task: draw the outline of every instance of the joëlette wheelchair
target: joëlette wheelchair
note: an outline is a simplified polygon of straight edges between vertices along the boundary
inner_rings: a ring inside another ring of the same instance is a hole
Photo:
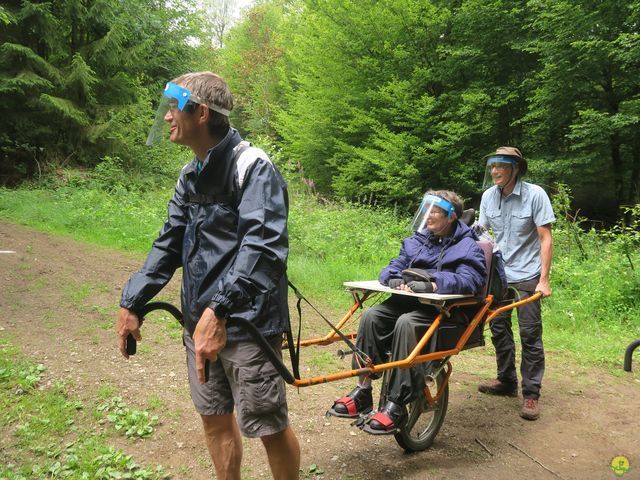
[[[286,338],[283,342],[283,349],[289,349],[292,362],[292,372],[251,322],[240,319],[231,319],[247,331],[260,346],[287,383],[296,387],[305,387],[363,375],[382,374],[382,380],[379,409],[386,403],[388,374],[392,368],[410,368],[420,364],[424,368],[426,385],[421,395],[407,406],[408,414],[407,420],[392,432],[398,444],[407,452],[421,451],[430,447],[444,422],[449,400],[449,381],[452,371],[451,358],[464,350],[484,345],[483,328],[497,315],[541,298],[540,292],[523,300],[511,299],[498,302],[490,292],[493,255],[492,244],[486,240],[477,242],[483,250],[489,275],[481,295],[442,295],[431,293],[418,294],[389,288],[376,281],[344,282],[346,289],[351,292],[353,303],[341,320],[323,337],[308,339],[293,338],[291,331],[287,332]],[[357,333],[347,333],[347,327],[357,320],[356,312],[363,309],[366,302],[387,294],[415,296],[420,302],[434,306],[439,313],[410,354],[405,359],[378,364],[365,365],[359,368],[314,377],[300,378],[298,364],[300,347],[323,346],[343,341],[352,347]],[[165,309],[182,323],[182,314],[175,306],[162,302],[153,302],[147,304],[138,314],[141,319],[152,310]],[[467,317],[471,319],[463,332],[447,324],[447,320],[455,309],[466,309]],[[356,425],[362,427],[373,412],[354,421]],[[299,300],[307,300],[292,286]],[[136,345],[131,336],[127,344]]]

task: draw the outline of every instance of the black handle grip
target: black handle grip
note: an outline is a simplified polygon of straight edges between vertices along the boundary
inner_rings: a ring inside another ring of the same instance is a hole
[[[126,343],[126,351],[129,356],[134,355],[136,354],[137,348],[137,342],[131,333],[127,336]]]
[[[246,320],[237,318],[231,321],[235,322],[249,334],[263,350],[276,369],[288,384],[292,384],[296,381],[294,375],[287,369],[282,360],[275,352],[269,343],[265,338],[252,323]],[[161,309],[166,311],[176,318],[180,324],[184,326],[182,314],[180,310],[171,304],[164,302],[152,302],[147,304],[136,312],[142,324],[145,315],[154,310]],[[136,342],[130,334],[127,339],[127,352],[129,352],[130,344],[133,352],[128,355],[135,354]],[[205,381],[208,381],[209,376],[210,364],[209,360],[205,361]]]
[[[182,314],[178,308],[166,302],[151,302],[142,307],[140,310],[134,312],[138,317],[140,322],[140,326],[142,325],[145,316],[152,311],[157,310],[164,310],[171,314],[183,326],[183,321]],[[129,334],[126,340],[126,351],[129,356],[137,354],[137,342],[133,336]]]

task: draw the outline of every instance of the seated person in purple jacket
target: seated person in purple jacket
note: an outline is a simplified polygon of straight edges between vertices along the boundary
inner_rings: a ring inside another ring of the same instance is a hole
[[[413,223],[414,234],[404,240],[399,255],[379,274],[379,282],[392,288],[421,293],[460,294],[476,294],[481,291],[487,276],[483,251],[476,243],[477,237],[466,225],[458,221],[463,211],[463,203],[453,191],[428,191],[424,198]],[[375,364],[388,362],[387,351],[391,350],[391,361],[405,359],[413,349],[439,312],[432,306],[421,304],[416,297],[401,295],[391,295],[388,299],[378,305],[364,311],[359,326],[356,345],[360,355],[353,355],[353,369],[363,368],[363,357]],[[394,369],[390,372],[388,400],[385,406],[369,420],[368,431],[372,433],[392,433],[406,418],[406,406],[425,388],[423,364],[409,369]],[[337,416],[354,418],[371,410],[373,405],[371,382],[372,377],[361,376],[355,389],[335,402],[329,413]],[[469,321],[464,312],[458,311],[443,323],[458,326],[462,332]],[[423,280],[413,279],[405,269],[417,270],[423,276]]]

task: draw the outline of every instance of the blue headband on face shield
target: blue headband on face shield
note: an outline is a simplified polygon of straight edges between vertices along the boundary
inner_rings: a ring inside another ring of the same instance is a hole
[[[191,92],[187,89],[180,86],[174,83],[170,82],[166,84],[163,95],[168,98],[174,99],[178,102],[177,107],[181,112],[191,97]]]
[[[508,156],[496,155],[497,156],[492,156],[487,159],[487,165],[490,165],[498,163],[508,163],[515,167],[517,161],[513,158]]]
[[[424,202],[431,204],[440,208],[447,213],[448,218],[452,218],[452,217],[455,212],[455,208],[453,204],[442,198],[434,195],[429,194],[424,197]]]
[[[181,86],[171,82],[168,82],[165,87],[163,94],[165,97],[176,100],[178,109],[182,111],[189,100],[198,104],[206,105],[210,109],[223,115],[229,117],[230,111],[214,104],[210,104],[200,99],[194,95],[187,89]]]

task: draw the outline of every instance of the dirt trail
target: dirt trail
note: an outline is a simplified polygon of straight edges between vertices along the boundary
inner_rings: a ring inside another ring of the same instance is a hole
[[[640,360],[636,354],[634,373],[613,374],[597,368],[582,368],[561,352],[548,351],[540,421],[527,423],[518,416],[521,399],[491,398],[475,391],[479,379],[493,375],[494,365],[490,346],[463,353],[454,358],[449,408],[444,426],[431,449],[417,454],[405,455],[391,437],[372,437],[350,426],[347,421],[323,417],[333,400],[352,387],[351,380],[288,391],[292,423],[302,443],[302,478],[313,478],[308,469],[314,463],[324,472],[318,479],[510,479],[514,478],[567,479],[617,479],[608,465],[613,457],[625,454],[632,467],[621,479],[640,479]],[[132,407],[147,408],[150,399],[163,405],[158,413],[162,422],[151,439],[134,443],[116,438],[117,446],[133,454],[138,464],[165,465],[176,479],[213,479],[213,470],[206,452],[200,426],[189,397],[181,343],[169,320],[151,319],[145,325],[138,355],[127,363],[117,350],[113,324],[121,287],[144,258],[91,246],[0,221],[0,250],[14,250],[16,254],[0,253],[0,337],[21,346],[24,352],[47,367],[47,380],[63,379],[73,387],[74,393],[89,405],[96,405],[98,391],[109,387]],[[268,465],[259,441],[245,441],[243,479],[270,478]],[[302,370],[304,375],[348,366],[319,351],[302,352],[308,364]],[[177,304],[179,283],[175,278],[161,297]],[[324,351],[333,353],[337,348],[325,347]]]

